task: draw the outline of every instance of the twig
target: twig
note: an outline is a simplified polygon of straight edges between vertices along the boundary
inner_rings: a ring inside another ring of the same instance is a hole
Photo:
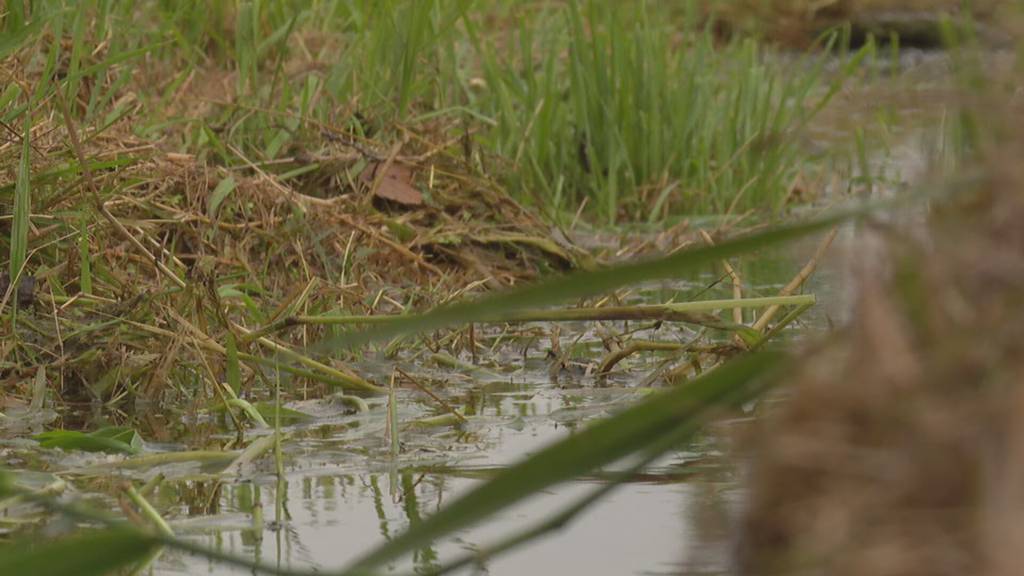
[[[610,372],[615,365],[629,356],[642,351],[682,351],[688,349],[689,345],[673,342],[648,341],[638,340],[633,340],[626,345],[611,352],[603,358],[597,370],[597,375],[604,375]]]
[[[466,422],[466,418],[456,410],[447,402],[421,383],[417,379],[410,375],[400,368],[395,367],[397,372],[420,390],[426,394],[445,410],[455,416],[460,422]]]
[[[816,268],[818,263],[837,235],[838,231],[838,227],[834,227],[822,241],[817,248],[813,256],[790,282],[780,290],[779,296],[784,297],[788,296],[800,288],[803,284],[813,273]],[[763,332],[769,322],[779,310],[782,305],[771,305],[751,327],[758,332]]]
[[[733,298],[737,300],[742,299],[742,283],[738,274],[728,261],[729,260],[722,260],[723,268],[730,277],[732,281],[732,286]],[[742,310],[738,307],[733,309],[733,321],[738,324],[743,324],[743,317]],[[715,243],[711,236],[704,230],[700,228],[699,232],[707,244],[713,246]]]

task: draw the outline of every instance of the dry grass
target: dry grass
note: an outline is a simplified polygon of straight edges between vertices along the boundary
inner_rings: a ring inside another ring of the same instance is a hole
[[[65,115],[56,91],[39,103],[31,130],[32,213],[29,219],[29,264],[22,279],[35,281],[34,296],[24,300],[15,323],[7,306],[0,332],[0,384],[7,406],[31,395],[32,378],[42,371],[63,400],[165,400],[206,397],[197,390],[222,380],[228,338],[236,338],[249,369],[242,377],[259,382],[259,361],[267,362],[282,347],[300,350],[323,335],[321,327],[284,328],[280,325],[289,315],[340,312],[359,314],[395,313],[432,306],[457,294],[512,285],[546,270],[572,268],[582,251],[549,238],[550,229],[457,155],[443,135],[457,132],[436,122],[388,129],[401,135],[397,145],[349,135],[343,128],[314,120],[302,124],[302,145],[266,162],[234,146],[224,132],[219,143],[185,144],[195,137],[197,124],[227,108],[244,117],[248,100],[234,95],[235,72],[213,62],[199,67],[178,87],[163,108],[142,99],[167,83],[159,61],[152,68],[132,65],[131,81],[115,92],[123,113],[111,123],[81,121],[93,92],[108,90],[124,67],[88,79]],[[355,390],[373,389],[345,363],[352,357],[343,352],[332,359],[308,360],[302,377]],[[423,191],[425,199],[404,205],[380,198],[381,181],[359,177],[368,167],[405,165],[406,185]],[[0,62],[0,76],[29,93],[42,82],[43,68],[28,48]],[[19,127],[6,125],[0,144],[0,186],[13,191],[22,146]],[[101,42],[82,65],[101,63],[107,56]],[[12,237],[12,217],[0,219],[0,237]],[[246,334],[277,324],[259,340]],[[58,63],[58,75],[67,74],[66,63]],[[302,65],[300,57],[283,68]]]

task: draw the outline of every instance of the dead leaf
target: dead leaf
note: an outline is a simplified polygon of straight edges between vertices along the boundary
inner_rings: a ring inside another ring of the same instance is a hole
[[[423,202],[422,193],[412,185],[412,171],[411,167],[394,162],[387,166],[381,162],[375,162],[368,165],[360,175],[360,179],[372,189],[377,182],[374,192],[376,197],[406,206],[421,206]]]

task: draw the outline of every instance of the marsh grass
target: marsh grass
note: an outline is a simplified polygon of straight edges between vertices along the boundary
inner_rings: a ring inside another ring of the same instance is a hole
[[[11,13],[4,21],[11,51],[30,42],[42,49],[24,64],[41,68],[28,106],[35,112],[57,85],[95,138],[126,123],[143,140],[163,140],[162,147],[228,167],[272,163],[263,169],[301,184],[312,176],[276,159],[321,148],[325,129],[373,145],[410,137],[434,140],[456,157],[465,149],[482,157],[475,167],[508,186],[512,193],[546,211],[575,213],[585,200],[599,220],[660,219],[666,215],[752,209],[770,214],[782,209],[801,161],[795,138],[821,99],[822,71],[814,65],[769,63],[751,41],[721,44],[692,18],[640,3],[585,1],[522,6],[512,2],[369,0],[333,3],[271,2],[152,2],[140,4],[87,1],[74,6],[50,0],[32,3],[31,15]],[[25,104],[8,109],[3,118],[9,122],[27,109]],[[12,84],[4,98],[14,104],[19,84]]]
[[[252,399],[273,394],[275,436],[251,442],[229,467],[235,471],[273,447],[279,474],[282,468],[281,399],[340,387],[347,392],[385,393],[350,365],[371,342],[391,357],[396,349],[442,339],[429,332],[464,330],[465,324],[679,274],[826,228],[851,214],[795,225],[615,269],[604,269],[571,243],[552,238],[549,225],[570,214],[604,223],[707,212],[777,215],[785,209],[801,160],[794,138],[838,85],[817,63],[781,64],[765,57],[754,42],[718,43],[713,35],[687,20],[670,20],[656,7],[593,0],[526,7],[515,1],[425,0],[130,2],[44,0],[11,3],[1,20],[0,65],[9,82],[0,94],[0,116],[8,137],[0,146],[0,201],[12,205],[10,225],[0,237],[11,276],[29,275],[40,283],[26,315],[3,311],[0,371],[22,395],[32,374],[59,400],[82,400],[129,411],[150,401],[161,407],[185,403],[198,412],[226,408],[240,436],[266,419]],[[627,455],[654,456],[687,437],[717,408],[741,404],[763,388],[757,378],[778,360],[762,353],[661,396],[671,403],[650,402],[543,456],[560,465],[545,477],[537,463],[527,463],[474,497],[488,506],[465,505],[365,562],[398,556],[410,542],[433,538],[584,470]],[[161,541],[232,563],[242,562],[159,534],[117,531],[109,555],[70,562],[108,540],[103,533],[0,554],[4,567],[48,566],[52,554],[64,554],[59,570],[97,573],[147,554]],[[397,207],[374,194],[382,179],[375,171],[403,167],[414,173],[405,184],[423,194],[422,203]],[[357,333],[292,321],[293,317],[400,315],[396,321]],[[589,270],[487,298],[475,298],[484,288],[507,288],[575,267]],[[79,519],[112,523],[39,496],[19,494]],[[606,439],[618,441],[616,451],[602,451]]]
[[[820,66],[803,64],[784,69],[748,42],[720,45],[690,18],[640,4],[577,1],[531,6],[506,1],[370,0],[330,3],[275,1],[212,2],[123,2],[45,0],[15,5],[1,18],[3,69],[11,80],[0,93],[0,115],[9,139],[0,149],[6,179],[0,182],[0,201],[12,205],[10,225],[0,237],[10,276],[39,279],[38,305],[63,310],[59,320],[30,326],[51,344],[40,349],[13,338],[0,363],[16,372],[61,357],[60,382],[86,382],[70,390],[107,398],[162,395],[164,379],[195,383],[195,353],[215,354],[214,374],[227,362],[232,390],[240,387],[237,364],[268,366],[267,354],[284,354],[292,360],[283,368],[323,384],[379,390],[344,365],[330,366],[289,349],[319,337],[325,329],[302,327],[282,339],[268,338],[288,316],[327,314],[400,313],[444,300],[459,286],[507,286],[544,272],[595,264],[588,254],[550,239],[548,224],[520,205],[524,202],[555,219],[580,212],[597,221],[639,219],[657,222],[674,213],[754,211],[766,215],[783,211],[800,159],[793,137],[836,84],[823,84]],[[419,171],[410,183],[424,192],[424,206],[410,211],[379,204],[361,180],[366,168],[398,162]],[[125,337],[139,350],[158,337],[173,356],[122,370]],[[124,300],[147,304],[121,310]]]
[[[474,99],[486,115],[496,119],[492,145],[500,157],[512,162],[509,172],[513,189],[532,190],[539,202],[573,214],[586,201],[608,222],[620,219],[658,221],[670,214],[725,213],[754,210],[777,215],[784,207],[802,160],[797,136],[804,125],[833,93],[818,61],[768,64],[755,43],[743,40],[721,45],[711,31],[672,21],[660,10],[639,11],[629,3],[568,3],[568,7],[543,7],[535,18],[541,25],[522,24],[502,40],[506,50],[483,40],[468,19],[468,29],[482,63],[486,88]]]

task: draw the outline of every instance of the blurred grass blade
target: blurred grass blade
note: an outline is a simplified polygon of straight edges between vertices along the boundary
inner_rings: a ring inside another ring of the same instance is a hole
[[[20,22],[8,28],[16,28],[16,30],[5,30],[0,36],[0,59],[4,59],[20,48],[27,42],[38,34],[47,19],[37,17],[26,24]]]
[[[79,266],[80,270],[79,279],[80,292],[84,294],[92,294],[92,270],[89,240],[89,225],[84,210],[79,219],[78,247],[79,251]]]
[[[723,408],[736,407],[758,396],[770,383],[769,374],[782,362],[784,355],[772,352],[761,352],[739,358],[712,371],[686,385],[652,395],[631,408],[550,446],[475,489],[393,540],[372,551],[356,563],[354,571],[373,568],[429,544],[440,537],[465,528],[546,488],[631,455],[647,451],[657,443],[664,452],[672,446],[658,441],[684,428],[703,423],[712,411]]]
[[[326,339],[317,344],[317,348],[351,347],[389,339],[395,336],[422,332],[471,322],[500,320],[515,311],[527,308],[538,308],[571,299],[592,296],[640,282],[675,278],[721,260],[782,243],[808,235],[860,214],[864,210],[852,210],[798,224],[788,225],[709,246],[701,246],[680,251],[668,256],[644,262],[622,265],[595,271],[584,271],[555,278],[528,286],[484,297],[474,301],[440,307],[422,314],[410,316],[364,330],[347,332]]]
[[[16,541],[0,548],[0,574],[7,575],[84,576],[104,576],[119,568],[141,559],[158,546],[155,541],[139,531],[120,529],[90,532],[69,538],[53,541],[43,541],[37,538],[32,543]]]
[[[234,333],[229,331],[227,336],[226,347],[226,379],[228,385],[237,398],[241,394],[241,374],[237,343]]]
[[[30,160],[31,115],[26,113],[24,132],[22,138],[22,149],[18,169],[15,191],[15,201],[13,217],[13,224],[11,229],[10,248],[9,272],[12,283],[20,276],[26,259],[31,205]]]

